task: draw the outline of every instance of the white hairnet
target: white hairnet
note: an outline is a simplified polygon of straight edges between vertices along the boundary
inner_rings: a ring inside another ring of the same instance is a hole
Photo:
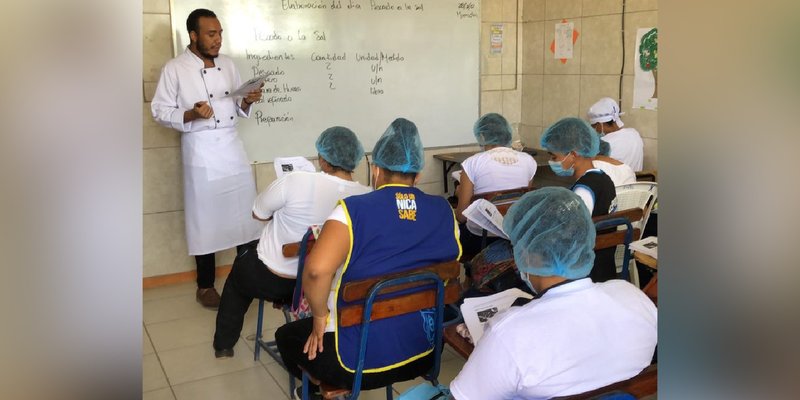
[[[600,122],[605,122],[614,121],[620,129],[624,124],[620,118],[621,115],[624,115],[624,112],[620,112],[620,109],[616,101],[608,97],[604,97],[591,106],[588,111],[588,118],[591,125]]]

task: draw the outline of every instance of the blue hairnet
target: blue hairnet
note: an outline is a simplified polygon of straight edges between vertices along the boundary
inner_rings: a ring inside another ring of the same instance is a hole
[[[609,156],[610,152],[610,144],[604,140],[601,139],[599,143],[599,155],[608,156]]]
[[[540,276],[558,276],[570,279],[576,279],[588,276],[593,266],[595,255],[593,250],[596,236],[595,229],[588,210],[581,198],[570,190],[560,187],[545,187],[525,194],[509,210],[503,222],[504,231],[508,234],[514,250],[514,256],[518,270]]]
[[[509,147],[512,141],[512,127],[502,115],[495,113],[487,113],[479,118],[475,123],[473,127],[473,132],[478,144],[482,146],[491,145],[495,145]]]
[[[424,166],[424,155],[422,143],[416,125],[412,122],[403,118],[396,118],[389,126],[383,134],[378,140],[374,147],[372,154],[374,163],[378,166],[387,170],[405,173],[416,173],[421,171]]]
[[[322,131],[316,142],[316,148],[319,155],[327,161],[331,165],[342,168],[347,171],[353,171],[364,155],[364,149],[354,132],[345,127],[335,126]]]
[[[599,151],[599,138],[597,132],[586,122],[581,119],[572,117],[568,117],[558,121],[546,129],[542,135],[540,143],[543,148],[551,152],[562,153],[568,153],[573,150],[578,154],[584,157],[593,157],[597,155]]]

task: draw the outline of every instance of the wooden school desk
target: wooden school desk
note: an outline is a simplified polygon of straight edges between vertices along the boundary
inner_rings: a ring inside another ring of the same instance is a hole
[[[557,186],[570,188],[574,182],[570,177],[562,177],[555,175],[549,167],[550,154],[545,150],[525,147],[523,151],[533,156],[537,164],[537,170],[533,180],[535,187]],[[444,194],[448,194],[448,176],[455,165],[460,164],[472,155],[479,153],[479,151],[471,151],[467,152],[460,152],[436,154],[434,157],[442,162]]]
[[[653,272],[653,276],[644,288],[642,290],[657,306],[657,270],[658,272],[657,263],[657,259],[643,253],[636,251],[633,252],[634,260],[638,263],[640,263],[650,268]]]

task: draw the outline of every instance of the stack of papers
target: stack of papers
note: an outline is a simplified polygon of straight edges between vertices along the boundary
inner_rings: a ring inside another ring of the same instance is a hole
[[[512,288],[490,296],[471,298],[466,298],[460,308],[463,317],[474,345],[477,345],[483,334],[489,321],[497,315],[508,310],[517,298],[533,299],[533,296],[517,288]]]
[[[658,246],[657,237],[651,236],[646,238],[632,242],[630,244],[630,249],[647,255],[657,260],[657,250]]]

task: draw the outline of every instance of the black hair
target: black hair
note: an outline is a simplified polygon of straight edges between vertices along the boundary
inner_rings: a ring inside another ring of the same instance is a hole
[[[195,10],[191,12],[187,18],[186,24],[187,30],[189,33],[193,31],[197,32],[198,26],[198,22],[201,17],[217,18],[216,14],[212,11],[205,9],[200,8]]]

